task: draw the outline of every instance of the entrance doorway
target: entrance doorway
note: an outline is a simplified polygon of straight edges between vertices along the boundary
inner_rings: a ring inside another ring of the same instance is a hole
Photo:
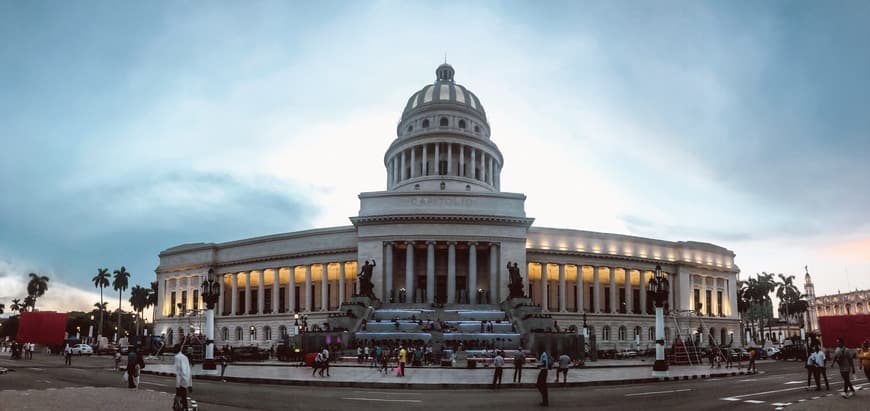
[[[447,276],[439,276],[435,275],[435,296],[434,301],[438,304],[445,304],[447,300]]]

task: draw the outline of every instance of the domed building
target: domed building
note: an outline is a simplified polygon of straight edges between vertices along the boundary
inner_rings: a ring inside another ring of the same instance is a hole
[[[654,347],[654,314],[645,286],[658,264],[670,281],[669,316],[665,335],[669,343],[678,335],[690,335],[700,327],[716,342],[740,344],[737,305],[737,268],[732,251],[713,244],[687,241],[672,241],[562,228],[535,227],[524,209],[525,195],[500,191],[504,157],[492,137],[483,103],[471,90],[455,82],[455,68],[445,63],[436,68],[435,81],[412,94],[405,104],[394,142],[385,150],[386,190],[359,194],[359,214],[350,218],[351,225],[277,234],[222,243],[184,244],[161,251],[158,269],[159,298],[155,329],[171,344],[182,334],[199,331],[198,315],[203,306],[199,288],[209,269],[218,274],[221,292],[216,311],[215,341],[219,346],[256,344],[269,346],[298,325],[297,313],[309,324],[323,324],[346,311],[340,306],[351,302],[359,291],[357,275],[366,261],[373,262],[371,283],[380,307],[477,307],[498,310],[508,297],[509,265],[517,264],[529,302],[564,329],[585,330],[597,339],[599,350]]]

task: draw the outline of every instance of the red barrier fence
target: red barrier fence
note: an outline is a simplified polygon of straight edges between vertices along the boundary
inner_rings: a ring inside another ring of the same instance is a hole
[[[20,316],[17,336],[16,340],[20,342],[27,342],[45,345],[61,345],[64,341],[66,327],[67,313],[61,313],[49,311],[43,311],[39,312],[22,312]]]
[[[854,348],[861,346],[864,340],[870,339],[870,315],[865,314],[861,315],[829,316],[819,317],[819,325],[823,340],[824,347],[834,347],[836,344],[836,339],[842,337],[847,347]]]

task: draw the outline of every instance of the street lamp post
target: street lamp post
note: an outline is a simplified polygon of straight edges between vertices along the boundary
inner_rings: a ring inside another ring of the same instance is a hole
[[[656,322],[655,334],[656,340],[656,359],[653,368],[652,377],[664,377],[668,376],[668,364],[665,358],[664,323],[664,316],[663,311],[664,305],[668,298],[669,290],[669,282],[663,275],[661,265],[656,265],[654,277],[648,282],[648,293],[651,296],[655,306]]]
[[[214,310],[220,295],[220,284],[213,269],[209,269],[206,280],[201,283],[201,295],[206,305],[206,337],[205,356],[203,366],[203,370],[216,370],[216,364],[214,358]]]

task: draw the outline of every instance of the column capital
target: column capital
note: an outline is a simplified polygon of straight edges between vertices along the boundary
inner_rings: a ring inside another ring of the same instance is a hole
[[[413,246],[415,243],[416,242],[409,240],[404,241],[404,244],[407,245]]]
[[[426,243],[426,245],[436,245],[437,243],[437,241],[433,240],[428,240],[424,243]]]
[[[457,241],[447,241],[447,243],[449,246],[453,246],[457,245]]]
[[[491,247],[496,247],[500,245],[500,243],[496,242],[490,242],[487,244]]]
[[[472,241],[468,242],[469,247],[470,246],[475,246],[475,248],[478,244],[479,243],[475,241]]]

